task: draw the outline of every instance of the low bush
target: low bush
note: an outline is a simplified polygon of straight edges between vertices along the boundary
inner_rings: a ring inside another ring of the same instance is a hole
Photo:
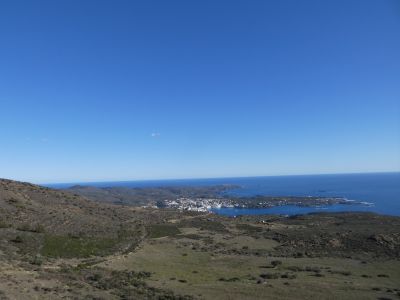
[[[4,222],[5,221],[0,221],[0,228],[9,228],[10,226],[10,225]]]
[[[233,277],[231,278],[219,278],[219,281],[228,282],[236,282],[241,280],[237,277]]]
[[[17,236],[12,240],[11,241],[15,243],[22,243],[23,241],[22,237],[18,235],[19,236]]]
[[[275,261],[271,261],[271,265],[274,267],[276,267],[282,264],[282,261],[278,260],[273,260]]]
[[[258,276],[264,279],[278,279],[281,275],[278,273],[263,273]]]
[[[333,274],[337,274],[346,276],[350,276],[352,273],[349,271],[336,271],[334,270],[330,272]]]
[[[39,254],[38,254],[34,256],[30,262],[31,264],[40,266],[41,265],[42,265],[44,261],[43,257]]]
[[[280,278],[293,279],[297,278],[297,275],[295,274],[286,273],[280,276],[282,277]]]
[[[20,231],[32,232],[39,233],[43,233],[45,230],[43,225],[39,224],[29,224],[25,223],[20,225],[16,228],[16,229]]]

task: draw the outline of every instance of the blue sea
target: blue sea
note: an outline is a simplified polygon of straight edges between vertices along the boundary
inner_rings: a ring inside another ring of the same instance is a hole
[[[225,184],[232,184],[239,185],[240,189],[230,190],[228,194],[240,196],[268,195],[275,196],[310,196],[339,197],[371,203],[371,205],[335,205],[316,208],[312,207],[284,206],[261,209],[247,209],[229,208],[213,209],[212,211],[219,214],[230,216],[264,214],[282,214],[286,215],[301,214],[316,212],[361,211],[375,212],[382,214],[400,216],[400,173],[366,173],[364,174],[343,174],[319,175],[275,176],[235,178],[164,180],[111,182],[85,183],[78,184],[102,187],[110,187],[114,186],[135,187],[180,186],[203,186]],[[45,185],[54,188],[65,188],[75,184],[59,184]]]

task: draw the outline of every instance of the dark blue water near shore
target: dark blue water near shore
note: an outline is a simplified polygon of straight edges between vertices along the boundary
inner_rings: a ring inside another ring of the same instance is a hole
[[[287,206],[275,207],[267,209],[242,209],[222,208],[215,212],[226,215],[261,214],[302,214],[314,212],[362,211],[376,212],[381,214],[394,215],[400,216],[400,173],[376,173],[374,174],[352,174],[297,176],[267,177],[246,180],[242,189],[232,191],[232,194],[241,196],[254,195],[293,196],[312,196],[335,197],[343,197],[348,199],[371,203],[373,205],[336,205],[320,207],[309,207]]]
[[[316,208],[292,206],[285,206],[262,209],[244,209],[224,208],[213,210],[214,212],[226,215],[259,214],[287,214],[289,215],[324,211],[328,212],[341,211],[368,211],[391,215],[396,215],[400,216],[400,173],[370,173],[366,174],[345,174],[323,175],[279,176],[235,178],[201,179],[179,180],[163,180],[120,182],[82,183],[79,184],[103,187],[118,186],[135,187],[178,186],[202,186],[224,184],[234,184],[242,187],[228,193],[237,196],[271,195],[272,196],[312,196],[335,197],[344,197],[351,200],[363,201],[373,203],[373,206],[351,205],[335,205]],[[65,188],[73,184],[48,185],[48,186],[58,188]]]

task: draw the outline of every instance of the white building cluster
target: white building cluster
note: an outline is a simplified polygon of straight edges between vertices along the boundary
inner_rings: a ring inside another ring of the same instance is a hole
[[[165,205],[170,208],[173,208],[181,210],[205,212],[213,208],[230,207],[234,207],[233,203],[229,199],[215,198],[179,198],[175,200],[166,200]]]

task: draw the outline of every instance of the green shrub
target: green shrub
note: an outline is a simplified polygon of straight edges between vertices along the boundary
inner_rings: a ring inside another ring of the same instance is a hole
[[[286,268],[289,270],[295,272],[301,272],[305,270],[301,267],[295,266],[290,266]]]
[[[228,282],[236,282],[241,280],[237,277],[233,277],[231,278],[219,278],[219,281]]]
[[[45,230],[43,225],[39,224],[34,224],[30,225],[30,224],[25,223],[20,225],[17,228],[17,230],[21,231],[32,232],[39,233],[43,233]]]
[[[264,279],[277,279],[281,276],[280,275],[279,273],[262,273],[264,274],[260,274],[259,276]]]
[[[346,276],[350,276],[352,273],[349,271],[331,271],[332,274],[337,274]]]
[[[22,237],[18,235],[19,236],[14,237],[16,238],[12,240],[12,242],[17,243],[22,243],[23,241]]]
[[[5,221],[0,221],[0,228],[9,228],[10,226],[10,225],[4,222]]]
[[[248,224],[238,224],[237,223],[236,228],[242,231],[244,231],[248,234],[253,236],[254,235],[262,232],[263,230],[263,229],[257,226],[250,225]]]
[[[286,274],[281,275],[281,278],[290,279],[295,279],[297,277],[296,274],[284,273]]]
[[[282,261],[278,260],[275,260],[271,262],[271,264],[274,268],[275,267],[282,264]]]
[[[44,233],[45,231],[45,229],[43,225],[41,224],[36,224],[33,228],[32,232],[40,233]]]
[[[31,229],[30,225],[25,223],[26,224],[19,225],[16,229],[20,231],[31,231]]]
[[[42,265],[44,260],[42,256],[40,254],[36,254],[38,255],[35,255],[31,261],[31,264],[40,266],[41,265]]]

